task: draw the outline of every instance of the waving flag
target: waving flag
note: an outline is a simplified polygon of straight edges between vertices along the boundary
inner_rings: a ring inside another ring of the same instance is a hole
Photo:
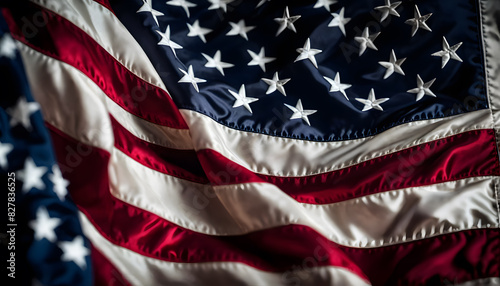
[[[1,10],[21,56],[32,93],[41,108],[68,191],[78,207],[83,231],[92,244],[94,283],[100,285],[500,285],[499,175],[500,171],[497,138],[500,99],[498,51],[500,47],[497,15],[500,5],[492,0],[393,1],[389,0],[248,1],[232,0],[186,1],[33,0],[28,4]]]

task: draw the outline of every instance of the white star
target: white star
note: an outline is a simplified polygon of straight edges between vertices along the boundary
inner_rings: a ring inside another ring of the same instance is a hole
[[[238,23],[230,22],[229,23],[231,26],[231,30],[225,35],[231,36],[238,35],[242,36],[245,40],[248,40],[247,32],[248,32],[255,28],[255,26],[246,26],[244,20],[240,20]]]
[[[13,60],[16,56],[16,46],[14,41],[10,35],[11,34],[5,33],[3,37],[0,40],[0,56],[5,56]]]
[[[262,0],[257,4],[256,8],[260,7],[261,6],[265,3],[271,1],[269,0]]]
[[[432,56],[437,56],[442,57],[442,68],[444,68],[450,59],[450,58],[456,60],[462,63],[462,59],[458,56],[456,52],[460,47],[463,43],[461,42],[451,47],[450,46],[447,41],[445,37],[443,37],[443,41],[442,45],[443,49],[440,51],[432,54]]]
[[[286,6],[284,13],[282,18],[275,18],[274,20],[280,24],[280,26],[277,31],[276,36],[277,36],[287,28],[291,30],[296,33],[296,29],[293,23],[298,20],[301,16],[299,15],[294,16],[290,16],[288,6]]]
[[[49,177],[50,181],[54,184],[53,189],[61,201],[64,201],[67,194],[67,189],[66,189],[69,184],[69,181],[63,178],[60,170],[58,166],[57,165],[53,165],[52,170],[52,174],[49,174]]]
[[[396,57],[394,50],[392,50],[391,53],[389,62],[380,61],[379,64],[386,68],[387,69],[385,75],[384,74],[384,79],[386,79],[390,76],[395,72],[401,74],[401,75],[405,75],[404,71],[402,70],[401,66],[407,58],[399,59],[399,61]]]
[[[0,167],[4,169],[8,167],[8,163],[7,156],[12,150],[13,149],[13,145],[8,143],[1,143],[0,141]]]
[[[196,7],[197,5],[185,0],[172,0],[165,3],[168,5],[177,6],[182,7],[185,11],[189,19],[190,15],[189,8],[192,7]]]
[[[426,23],[427,20],[431,17],[432,13],[427,14],[423,16],[422,17],[417,6],[415,4],[414,14],[414,18],[406,20],[405,23],[407,24],[412,25],[412,37],[414,36],[419,28],[420,28],[433,32],[430,28]]]
[[[35,240],[41,240],[45,238],[50,242],[54,242],[58,239],[55,233],[55,229],[61,224],[61,220],[55,217],[51,218],[46,208],[44,207],[39,207],[36,214],[36,220],[29,221],[29,226],[34,230],[34,234]]]
[[[388,14],[393,15],[397,17],[401,17],[400,16],[396,10],[396,9],[401,3],[401,1],[396,2],[391,4],[390,1],[391,0],[385,0],[385,5],[383,6],[379,6],[374,8],[382,13],[381,17],[380,22],[382,22],[390,15]]]
[[[187,72],[179,68],[179,70],[185,75],[177,82],[180,83],[191,83],[197,92],[199,92],[198,83],[202,83],[206,82],[206,80],[198,78],[195,77],[194,74],[192,65],[190,65]]]
[[[284,86],[289,80],[290,82],[290,78],[280,80],[278,76],[278,72],[275,72],[273,79],[270,79],[262,78],[263,81],[269,85],[268,89],[265,94],[269,94],[277,90],[282,94],[285,96],[286,96],[286,92],[285,91]]]
[[[334,17],[328,25],[328,27],[339,27],[339,28],[345,36],[346,35],[345,28],[345,24],[347,24],[350,20],[350,18],[344,18],[344,6],[337,15],[337,13],[332,13],[330,14]]]
[[[231,3],[234,0],[210,0],[208,1],[212,4],[211,5],[208,9],[209,10],[213,10],[221,8],[224,12],[227,12],[227,4]]]
[[[27,102],[25,97],[20,97],[15,107],[11,107],[6,110],[11,117],[10,122],[11,126],[15,126],[20,123],[22,125],[29,131],[32,129],[30,118],[32,114],[39,110],[39,104],[36,102]]]
[[[376,46],[374,45],[373,41],[377,38],[380,33],[380,32],[370,35],[369,34],[369,30],[366,26],[362,33],[362,37],[355,37],[355,40],[360,44],[360,48],[359,55],[361,56],[365,51],[367,47],[374,50],[378,50]]]
[[[259,100],[258,98],[246,97],[245,85],[243,83],[240,88],[239,92],[237,93],[231,90],[228,90],[231,94],[236,100],[233,105],[233,108],[243,106],[251,113],[253,113],[251,107],[248,105],[251,103]]]
[[[190,25],[188,22],[187,24],[189,31],[188,35],[186,35],[190,37],[194,37],[198,36],[205,44],[206,42],[205,35],[211,32],[212,31],[211,29],[203,28],[199,26],[199,21],[197,20],[192,24],[194,25]]]
[[[18,177],[23,181],[23,185],[22,190],[25,193],[29,192],[32,188],[36,188],[40,190],[44,189],[45,185],[42,180],[42,176],[46,173],[48,168],[44,166],[37,167],[32,158],[29,157],[25,160],[24,169],[18,171]]]
[[[356,98],[356,100],[364,104],[363,110],[361,111],[367,111],[372,109],[376,109],[382,111],[383,111],[383,108],[379,105],[389,100],[389,98],[386,98],[376,99],[374,89],[372,88],[368,96],[368,99]]]
[[[349,99],[346,94],[345,90],[351,87],[353,85],[341,83],[340,80],[340,73],[337,72],[334,80],[325,76],[324,77],[331,85],[330,92],[341,92],[348,101]]]
[[[157,19],[158,16],[164,16],[164,14],[162,12],[152,9],[152,0],[146,0],[139,10],[135,13],[147,12],[151,13],[151,14],[158,27],[159,25],[159,23]]]
[[[184,48],[170,39],[170,28],[171,27],[167,26],[166,31],[163,33],[159,31],[155,31],[163,38],[158,43],[158,45],[162,45],[170,47],[175,56],[177,57],[176,54],[175,49],[180,49]]]
[[[224,77],[224,72],[223,68],[229,68],[234,66],[233,64],[224,62],[221,61],[221,54],[220,50],[217,50],[213,58],[203,53],[202,54],[208,62],[204,66],[210,68],[216,68]]]
[[[311,125],[308,116],[313,114],[317,112],[317,110],[304,110],[300,99],[299,99],[295,107],[285,104],[284,105],[294,112],[293,113],[289,120],[298,119],[302,119],[306,124],[310,126]]]
[[[77,236],[71,241],[61,241],[58,245],[61,249],[63,251],[63,255],[61,256],[61,260],[66,261],[72,261],[76,264],[82,269],[86,269],[86,264],[85,257],[90,254],[89,249],[84,246],[83,236]]]
[[[262,47],[259,53],[260,54],[257,54],[250,50],[247,50],[247,51],[250,55],[252,58],[252,59],[248,64],[248,66],[252,66],[259,65],[264,72],[266,71],[265,66],[265,64],[271,62],[275,60],[275,58],[269,57],[265,57],[265,54],[264,47]]]
[[[416,101],[418,101],[424,97],[424,95],[428,95],[433,97],[437,97],[436,96],[430,89],[430,88],[436,79],[437,78],[435,78],[428,82],[424,83],[420,76],[417,73],[417,88],[412,89],[407,91],[407,92],[411,93],[415,93],[417,94]]]
[[[321,53],[322,51],[318,49],[311,49],[310,44],[310,39],[308,38],[303,47],[304,48],[298,48],[297,51],[300,55],[295,59],[294,63],[301,60],[308,59],[312,62],[315,67],[318,68],[317,63],[315,57],[315,55]]]
[[[330,12],[330,5],[334,4],[338,2],[337,0],[317,0],[317,1],[314,6],[314,8],[319,8],[323,7]]]

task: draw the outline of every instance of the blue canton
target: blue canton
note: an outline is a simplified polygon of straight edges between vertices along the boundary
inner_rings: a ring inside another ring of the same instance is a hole
[[[420,1],[401,1],[381,0],[337,1],[329,0],[307,1],[172,0],[168,1],[135,1],[135,6],[118,1],[111,1],[114,11],[145,50],[179,108],[200,112],[231,128],[276,136],[317,141],[335,141],[361,138],[374,135],[395,126],[408,122],[445,117],[488,108],[485,92],[485,80],[480,32],[476,29],[479,15],[477,1],[462,0]]]

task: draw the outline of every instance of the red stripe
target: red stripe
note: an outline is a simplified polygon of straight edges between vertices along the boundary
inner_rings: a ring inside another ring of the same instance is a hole
[[[370,281],[375,285],[454,285],[458,283],[490,277],[500,277],[500,229],[476,229],[459,232],[399,245],[369,249],[343,248],[344,252],[370,277]]]
[[[209,183],[205,175],[194,150],[182,150],[172,149],[147,142],[136,137],[121,125],[110,115],[115,141],[115,147],[127,155],[145,166],[165,174],[171,175],[177,177],[199,183]]]
[[[123,276],[119,271],[101,252],[92,245],[91,250],[91,254],[93,269],[94,281],[93,285],[98,286],[126,286],[131,285]]]
[[[331,242],[309,227],[300,225],[288,225],[237,236],[213,236],[196,233],[173,224],[155,215],[122,202],[111,196],[108,187],[107,165],[109,161],[109,153],[92,147],[83,160],[64,176],[72,182],[69,188],[72,196],[77,204],[89,218],[103,236],[115,244],[129,249],[143,255],[167,261],[190,263],[217,261],[227,261],[240,262],[267,271],[299,270],[313,266],[330,265],[344,267],[362,277],[368,276],[373,285],[417,285],[421,281],[456,281],[460,282],[488,277],[498,276],[500,263],[499,233],[497,229],[478,229],[443,235],[436,237],[392,246],[370,249],[360,249],[341,246]],[[69,150],[76,150],[81,144],[51,128],[54,145],[60,164],[64,166]],[[297,277],[293,272],[286,272],[282,278],[288,281],[296,281]]]
[[[21,10],[2,10],[13,37],[34,49],[46,55],[69,64],[82,72],[99,86],[107,96],[127,111],[146,120],[162,125],[184,129],[188,128],[177,108],[166,92],[146,82],[125,68],[86,33],[70,22],[56,14],[33,4],[29,4]],[[43,25],[34,25],[31,20],[36,23],[47,23]]]
[[[480,176],[499,175],[500,171],[495,142],[495,135],[493,130],[476,130],[434,141],[364,162],[350,167],[335,171],[311,176],[299,177],[290,177],[268,176],[254,173],[230,160],[215,151],[208,149],[198,151],[198,156],[203,167],[212,184],[219,185],[255,182],[268,182],[277,186],[284,192],[300,202],[314,204],[329,204],[371,194],[397,189],[422,186],[471,177]]]

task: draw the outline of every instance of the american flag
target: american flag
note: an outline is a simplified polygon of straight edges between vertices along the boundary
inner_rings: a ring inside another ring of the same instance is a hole
[[[356,0],[271,1],[211,0],[125,1],[103,0],[34,0],[2,9],[6,33],[0,38],[2,61],[18,62],[16,70],[2,66],[4,86],[23,86],[3,101],[0,165],[3,171],[18,170],[18,195],[51,194],[54,204],[36,196],[23,214],[29,218],[25,230],[30,249],[26,255],[35,283],[46,285],[322,285],[500,285],[500,172],[497,133],[500,122],[500,45],[498,23],[499,2],[494,0]],[[71,221],[69,234],[63,234],[64,217]],[[48,255],[55,266],[44,262],[43,255]],[[40,108],[48,132],[43,129]],[[54,151],[59,165],[52,163]]]

